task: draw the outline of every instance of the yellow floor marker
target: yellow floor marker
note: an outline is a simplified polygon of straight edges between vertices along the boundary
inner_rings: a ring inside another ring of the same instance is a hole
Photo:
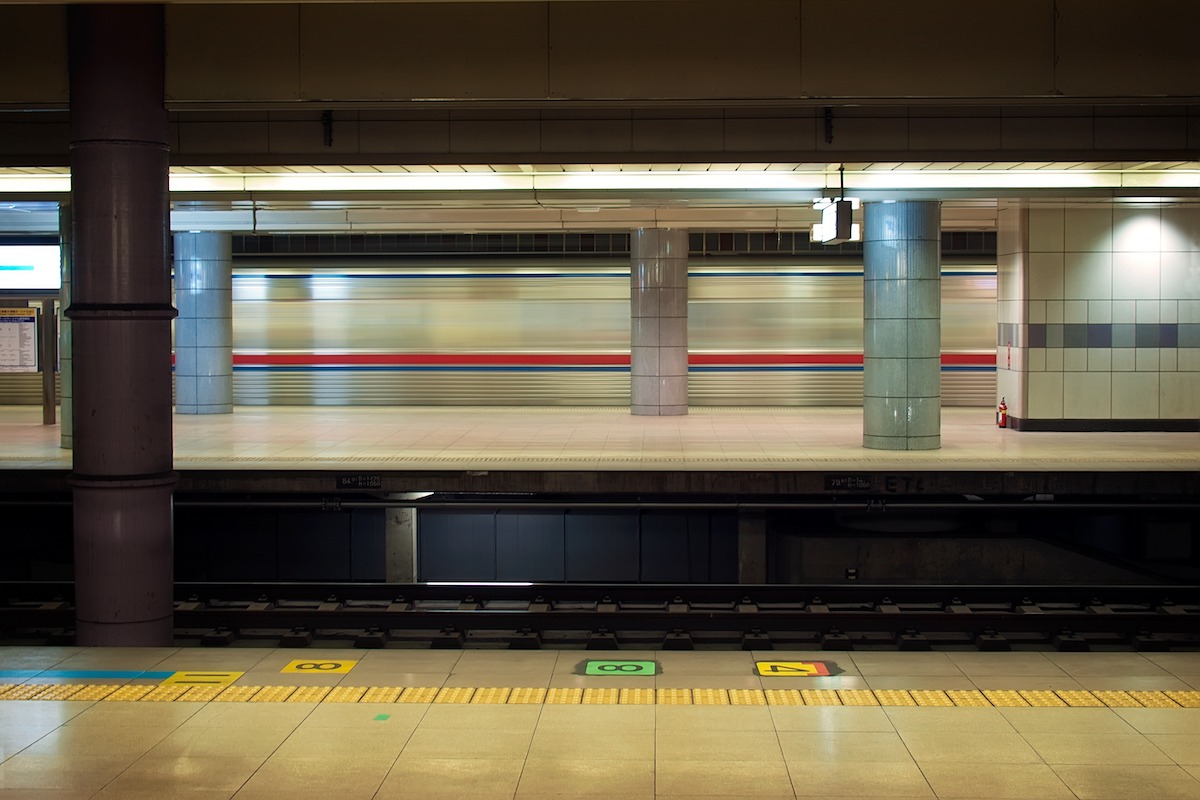
[[[293,703],[321,703],[333,687],[321,686],[301,686],[296,689],[296,691],[287,698],[286,702]]]
[[[404,687],[371,687],[366,690],[359,702],[370,703],[394,703],[404,690]]]
[[[465,704],[469,703],[476,690],[471,687],[445,687],[440,690],[433,701],[436,704]]]
[[[367,690],[367,687],[349,686],[338,686],[332,688],[328,694],[327,694],[322,702],[349,703],[358,703]]]
[[[545,698],[545,704],[580,704],[584,693],[583,688],[549,688]]]
[[[730,704],[730,700],[728,691],[723,689],[692,689],[693,704],[698,705],[726,705]]]
[[[508,704],[542,704],[545,700],[547,692],[546,688],[522,687],[513,689],[507,700]]]
[[[672,688],[665,688],[657,690],[657,703],[661,705],[692,705],[692,694],[690,689]],[[654,696],[654,691],[649,689],[652,703]],[[626,692],[633,690],[622,690],[622,695]],[[622,697],[622,703],[626,702]]]
[[[619,690],[618,702],[622,705],[654,705],[656,701],[655,698],[655,690],[651,688],[628,688]]]
[[[70,699],[86,687],[84,685],[76,684],[55,684],[40,693],[33,699],[42,700],[65,700]]]
[[[6,694],[17,686],[13,684],[0,684],[0,700],[7,699]]]
[[[993,706],[1000,707],[1028,707],[1029,703],[1022,697],[1018,691],[1012,690],[983,690],[983,694]]]
[[[1104,707],[1104,703],[1089,691],[1069,690],[1055,691],[1059,698],[1070,707]]]
[[[873,691],[881,706],[917,706],[917,703],[913,697],[907,690],[899,689],[882,689]]]
[[[152,685],[140,684],[123,685],[103,699],[107,701],[138,701],[151,692],[156,687]]]
[[[148,693],[139,700],[142,702],[173,702],[177,700],[192,688],[184,685],[161,685],[155,687]]]
[[[586,688],[583,692],[582,704],[589,705],[602,705],[617,704],[619,701],[619,690],[616,688]]]
[[[258,703],[286,702],[290,696],[294,693],[297,688],[296,686],[265,686],[249,700],[249,702]]]
[[[870,690],[854,689],[836,691],[843,705],[848,706],[876,706],[880,705],[880,701],[876,698],[876,693]]]
[[[1141,707],[1141,704],[1124,691],[1100,690],[1096,690],[1091,693],[1108,707],[1120,708]]]
[[[763,706],[767,704],[767,699],[763,690],[753,689],[730,689],[728,692],[729,701],[731,705],[740,705]]]
[[[114,684],[94,684],[85,686],[82,690],[72,696],[72,700],[77,701],[98,701],[104,699],[120,687]]]
[[[183,687],[188,691],[176,701],[179,702],[210,702],[214,700],[228,687],[222,686],[198,686]]]
[[[843,705],[835,690],[827,689],[817,689],[811,690],[806,689],[800,690],[805,705],[816,706],[838,706]]]
[[[912,698],[917,706],[926,707],[953,707],[954,703],[944,691],[940,690],[909,690]]]
[[[947,690],[946,695],[953,702],[956,707],[991,707],[991,704],[983,694],[983,693],[977,690]]]
[[[470,700],[470,704],[506,704],[512,691],[511,687],[488,687],[477,689]]]
[[[227,687],[213,698],[213,702],[248,702],[263,687],[246,685],[236,685]]]
[[[174,673],[162,682],[165,684],[200,685],[216,685],[227,686],[232,684],[246,673],[238,671],[180,671]]]
[[[42,684],[25,684],[17,686],[11,686],[0,699],[7,700],[27,700],[35,698],[37,695],[47,690],[52,685]]]
[[[1066,703],[1058,697],[1055,692],[1047,690],[1020,690],[1019,694],[1030,706],[1043,708],[1050,707],[1066,707]]]
[[[1176,703],[1162,691],[1131,691],[1127,693],[1144,706],[1150,708],[1173,708],[1178,707]]]
[[[407,687],[403,692],[394,702],[408,704],[429,704],[433,702],[440,690],[436,687]],[[369,702],[364,695],[362,702]]]
[[[1168,691],[1164,693],[1181,707],[1190,708],[1200,708],[1200,691]]]
[[[805,702],[800,691],[795,689],[765,689],[765,696],[768,704],[772,706],[804,706]]]

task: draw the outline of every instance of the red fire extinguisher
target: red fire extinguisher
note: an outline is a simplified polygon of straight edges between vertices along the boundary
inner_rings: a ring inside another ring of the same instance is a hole
[[[997,423],[999,428],[1006,428],[1008,416],[1005,398],[1002,397],[997,410]]]

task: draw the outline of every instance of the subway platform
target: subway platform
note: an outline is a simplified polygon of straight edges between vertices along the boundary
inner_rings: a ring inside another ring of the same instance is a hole
[[[631,798],[1055,798],[1093,800],[1200,798],[1200,653],[1102,652],[700,652],[559,650],[535,652],[236,648],[89,649],[11,646],[0,649],[0,796],[6,798],[161,798],[275,800],[330,798]]]

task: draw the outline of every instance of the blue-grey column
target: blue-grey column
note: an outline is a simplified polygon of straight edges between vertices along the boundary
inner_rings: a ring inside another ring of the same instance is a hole
[[[226,232],[174,234],[175,300],[179,315],[175,322],[175,412],[182,414],[208,414],[231,413],[233,408],[232,365],[232,235]]]
[[[59,209],[61,276],[61,287],[59,297],[59,336],[60,412],[60,448],[70,450],[73,446],[73,408],[71,323],[65,312],[71,306],[71,256],[72,250],[71,223],[71,208],[69,203],[61,203]]]
[[[631,235],[631,410],[634,415],[686,415],[688,410],[687,361],[688,356],[687,309],[688,231],[673,229],[638,229]]]
[[[76,644],[87,646],[169,646],[173,640],[173,488],[174,484],[170,368],[172,306],[168,251],[168,120],[165,108],[165,30],[163,5],[69,5],[67,9],[70,120],[72,232],[72,303],[66,313],[73,323],[73,496]]]
[[[864,448],[893,450],[927,450],[940,448],[940,203],[934,200],[866,204],[865,208],[864,251]]]

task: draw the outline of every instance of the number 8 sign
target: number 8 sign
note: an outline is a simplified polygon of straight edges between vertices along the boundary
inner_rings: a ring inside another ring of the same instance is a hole
[[[598,676],[652,676],[657,674],[657,664],[653,661],[633,661],[587,660],[584,666],[583,674]]]

